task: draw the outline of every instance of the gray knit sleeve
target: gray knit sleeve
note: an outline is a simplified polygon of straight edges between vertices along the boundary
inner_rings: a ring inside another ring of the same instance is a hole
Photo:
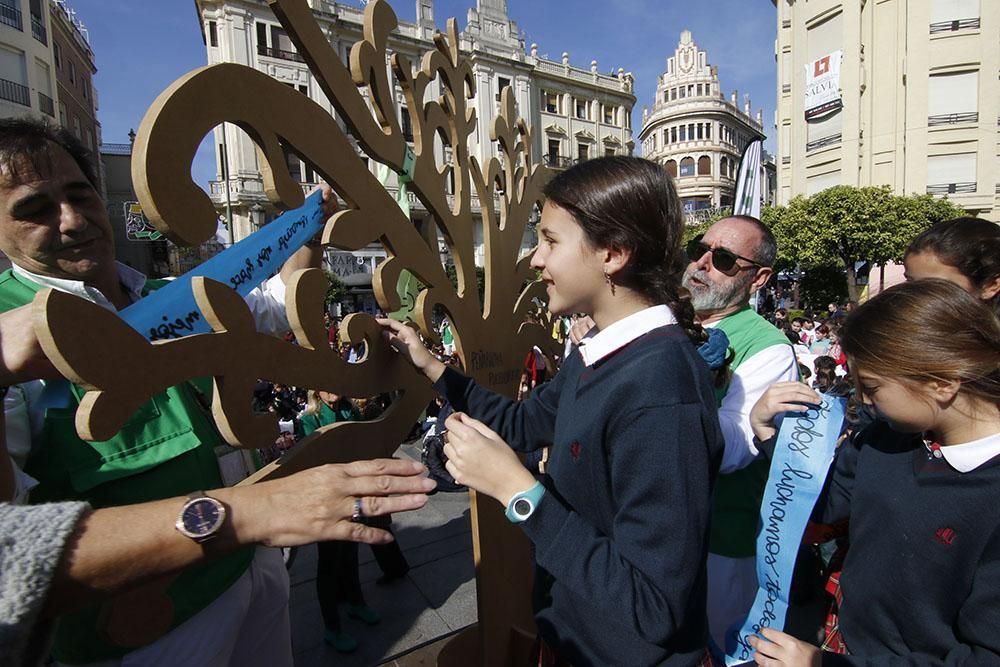
[[[0,664],[17,666],[37,664],[45,655],[49,639],[48,624],[40,624],[40,613],[45,603],[50,585],[67,541],[88,505],[80,502],[66,502],[29,506],[0,503]]]

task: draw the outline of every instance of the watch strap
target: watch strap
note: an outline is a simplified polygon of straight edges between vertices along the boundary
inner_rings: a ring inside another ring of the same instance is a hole
[[[536,482],[533,486],[528,489],[513,496],[510,500],[505,511],[505,515],[508,520],[513,523],[521,523],[525,521],[533,514],[546,490],[544,485],[540,482]],[[525,500],[528,503],[527,511],[518,511],[519,500],[523,506]]]

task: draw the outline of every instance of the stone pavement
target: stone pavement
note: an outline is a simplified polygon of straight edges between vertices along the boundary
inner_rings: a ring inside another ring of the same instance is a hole
[[[443,493],[439,492],[419,511],[394,515],[393,530],[411,569],[406,577],[383,586],[374,584],[381,573],[368,546],[361,544],[359,552],[361,584],[367,604],[382,615],[379,625],[369,626],[342,613],[343,629],[359,641],[359,649],[352,654],[339,654],[323,642],[323,625],[315,587],[316,549],[312,545],[298,549],[290,571],[291,581],[290,615],[296,667],[335,665],[347,667],[367,667],[385,662],[400,654],[476,622],[477,610],[468,497],[467,493]],[[419,446],[404,444],[396,454],[419,460]]]

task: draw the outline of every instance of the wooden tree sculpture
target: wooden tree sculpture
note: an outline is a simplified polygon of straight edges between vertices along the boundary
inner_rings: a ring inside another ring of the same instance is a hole
[[[456,22],[449,20],[447,37],[439,33],[417,69],[399,53],[390,57],[392,76],[406,97],[413,128],[412,150],[403,136],[393,102],[394,84],[386,67],[388,38],[398,21],[385,0],[367,4],[363,40],[352,46],[349,67],[340,61],[316,23],[306,0],[268,0],[335,110],[370,158],[412,175],[410,186],[430,215],[413,224],[363,164],[337,121],[316,102],[256,70],[232,63],[199,68],[178,80],[160,95],[143,119],[134,149],[133,178],[143,209],[159,231],[181,244],[197,244],[215,233],[216,212],[209,198],[190,180],[190,167],[201,138],[223,121],[239,125],[259,147],[266,194],[275,205],[288,209],[302,205],[303,193],[286,169],[283,148],[294,152],[326,180],[347,206],[324,227],[323,243],[350,251],[380,242],[388,253],[372,279],[377,299],[387,313],[400,307],[396,287],[402,269],[410,270],[426,287],[417,298],[415,318],[423,334],[432,339],[431,315],[435,307],[443,308],[452,322],[458,352],[466,372],[491,389],[513,396],[519,380],[522,360],[533,345],[552,350],[546,325],[524,321],[546,294],[519,249],[530,213],[541,204],[540,188],[549,171],[533,161],[530,129],[516,116],[509,88],[503,92],[501,113],[492,123],[490,138],[498,142],[503,157],[481,165],[469,154],[468,141],[476,126],[476,113],[466,102],[476,94],[471,67],[459,54]],[[198,305],[214,333],[151,344],[112,313],[61,292],[43,291],[36,300],[36,320],[46,351],[66,376],[89,389],[76,416],[77,431],[86,439],[105,439],[117,431],[140,404],[166,387],[197,376],[214,376],[213,416],[226,441],[237,447],[269,447],[278,433],[275,418],[251,413],[251,394],[258,377],[360,398],[391,391],[394,403],[379,420],[336,424],[318,430],[286,457],[255,474],[247,483],[287,474],[313,465],[392,455],[432,396],[429,383],[386,345],[373,318],[358,313],[346,319],[341,334],[352,343],[366,342],[362,362],[348,365],[328,346],[322,316],[326,280],[319,269],[298,272],[288,287],[287,308],[298,346],[258,333],[245,302],[225,285],[199,278],[192,284]],[[479,601],[479,627],[453,640],[442,653],[442,663],[499,665],[522,660],[534,631],[528,600],[531,577],[525,539],[505,521],[499,504],[472,496],[472,521]],[[485,298],[480,302],[474,267],[472,192],[481,204],[485,259]],[[447,243],[457,271],[458,287],[454,290],[439,259],[438,229]],[[434,152],[435,138],[451,149],[452,163],[439,165]],[[446,194],[450,171],[454,180],[453,204]],[[435,81],[442,94],[432,100],[429,85]],[[92,323],[81,332],[79,321]]]

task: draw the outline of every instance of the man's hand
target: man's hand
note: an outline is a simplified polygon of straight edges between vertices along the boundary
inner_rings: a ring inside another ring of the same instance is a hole
[[[761,667],[820,667],[822,660],[821,650],[815,646],[799,640],[789,635],[771,628],[764,628],[761,632],[765,639],[754,636],[749,638],[749,642],[755,650],[754,661]]]
[[[61,376],[43,352],[36,333],[33,319],[32,304],[27,305],[0,314],[0,386],[7,386],[30,380],[44,378],[57,378]]]
[[[413,460],[376,459],[345,464],[333,464],[316,467],[276,480],[230,489],[236,494],[230,499],[219,493],[220,500],[228,501],[233,510],[233,525],[240,543],[258,542],[270,546],[298,546],[319,541],[340,540],[377,544],[393,541],[389,532],[351,521],[357,499],[361,500],[361,515],[369,517],[417,509],[427,503],[426,493],[434,489],[436,482],[423,476],[427,469]]]
[[[447,429],[443,451],[448,458],[446,468],[458,483],[468,486],[497,500],[506,506],[513,496],[530,488],[535,484],[535,479],[521,463],[511,448],[493,431],[484,424],[463,413],[456,412],[449,416],[445,424]]]

